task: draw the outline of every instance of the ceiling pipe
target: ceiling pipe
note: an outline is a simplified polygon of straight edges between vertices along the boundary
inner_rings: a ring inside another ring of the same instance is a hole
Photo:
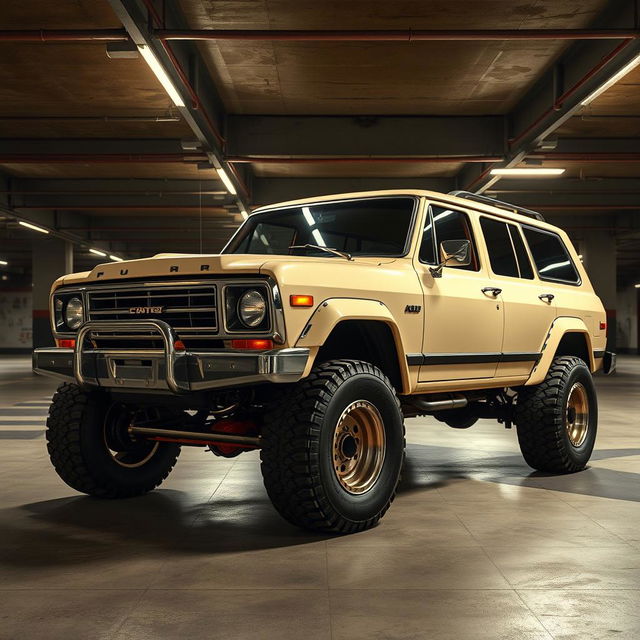
[[[589,163],[610,162],[615,163],[636,162],[640,162],[640,152],[593,152],[589,153],[581,152],[561,152],[555,153],[535,152],[527,155],[527,158],[542,160],[548,160],[562,162],[578,161],[582,163]]]
[[[176,30],[156,29],[153,35],[161,41],[197,41],[210,40],[332,42],[404,42],[427,41],[502,41],[561,40],[565,41],[635,39],[640,38],[640,31],[635,29],[555,29],[415,30],[410,29],[392,30]],[[34,43],[49,42],[66,43],[99,42],[125,42],[130,40],[125,30],[117,29],[72,30],[35,29],[31,30],[0,30],[0,42],[30,42]]]
[[[469,162],[474,163],[499,162],[505,159],[501,156],[381,156],[363,156],[351,157],[347,156],[299,157],[248,156],[229,156],[224,159],[231,163],[254,163],[277,164],[323,164],[346,163],[362,164],[371,163],[414,163],[421,162],[436,163]]]
[[[415,30],[411,29],[393,30],[173,30],[159,29],[154,32],[154,36],[163,41],[187,40],[194,41],[212,40],[269,41],[326,42],[402,42],[425,41],[494,41],[517,40],[600,40],[633,39],[640,37],[640,31],[636,29],[627,30],[611,29],[556,29],[552,30],[540,29],[464,30]]]
[[[180,122],[182,118],[178,115],[161,115],[159,116],[0,116],[0,122],[17,122],[21,121],[30,122],[46,121],[57,122],[150,122],[156,123],[169,122]]]
[[[121,29],[79,30],[55,30],[39,29],[37,30],[0,30],[0,42],[56,42],[60,43],[95,42],[101,43],[110,42],[120,42],[129,41],[129,37],[125,30]]]
[[[108,163],[117,164],[140,163],[198,163],[207,161],[207,155],[199,155],[175,153],[151,154],[145,154],[4,154],[0,155],[0,164],[34,164],[85,163],[95,164]]]
[[[14,206],[13,209],[17,211],[29,210],[54,209],[67,211],[78,210],[163,210],[174,210],[179,211],[183,210],[196,211],[203,211],[221,213],[225,214],[230,213],[226,208],[220,206],[208,205],[159,205],[91,205],[93,204],[68,206],[63,204],[38,204],[40,205],[22,206]]]

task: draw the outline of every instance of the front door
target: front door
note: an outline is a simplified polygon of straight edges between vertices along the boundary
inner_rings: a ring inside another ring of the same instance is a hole
[[[419,376],[420,382],[472,379],[494,377],[499,360],[503,336],[503,311],[500,293],[486,288],[491,287],[486,268],[480,261],[471,220],[464,211],[433,205],[429,207],[425,222],[418,266],[424,292],[424,316],[425,320],[422,361]],[[444,240],[470,240],[472,249],[471,265],[443,267],[441,278],[434,278],[428,266],[437,264],[439,253],[436,249]]]

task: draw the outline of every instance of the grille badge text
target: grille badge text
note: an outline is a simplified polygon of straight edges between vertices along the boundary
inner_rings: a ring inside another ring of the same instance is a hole
[[[129,313],[135,315],[162,314],[164,307],[160,306],[140,306],[138,307],[133,307],[129,308]]]

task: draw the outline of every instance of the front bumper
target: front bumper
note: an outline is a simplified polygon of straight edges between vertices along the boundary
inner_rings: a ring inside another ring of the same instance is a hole
[[[96,321],[86,323],[79,331],[75,348],[38,348],[33,352],[33,368],[35,372],[73,382],[85,387],[100,387],[124,390],[156,390],[180,393],[268,382],[277,383],[289,383],[298,381],[305,370],[309,356],[309,348],[288,348],[254,352],[222,350],[196,351],[177,351],[174,346],[177,338],[168,323],[157,320],[139,321],[117,322]],[[138,349],[134,350],[85,348],[85,342],[91,331],[155,331],[164,339],[164,349]]]

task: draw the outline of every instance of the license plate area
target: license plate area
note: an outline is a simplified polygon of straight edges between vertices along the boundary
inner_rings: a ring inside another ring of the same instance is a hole
[[[149,387],[154,386],[158,380],[159,359],[142,358],[142,359],[129,358],[107,357],[107,363],[110,376],[116,385]]]

